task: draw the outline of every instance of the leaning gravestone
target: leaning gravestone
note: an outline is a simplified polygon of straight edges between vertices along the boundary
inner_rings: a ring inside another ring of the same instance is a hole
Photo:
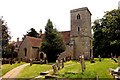
[[[54,64],[52,65],[53,71],[54,74],[55,72],[56,74],[57,70],[56,64]]]
[[[84,56],[82,55],[80,56],[79,57],[82,70],[82,74],[84,72],[85,68]]]
[[[120,67],[120,55],[118,58],[118,64]]]

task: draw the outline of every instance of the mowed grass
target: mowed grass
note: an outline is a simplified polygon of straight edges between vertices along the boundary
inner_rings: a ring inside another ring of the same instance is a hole
[[[55,74],[57,74],[59,78],[96,78],[97,75],[99,78],[114,78],[110,75],[109,68],[117,69],[116,68],[118,67],[118,63],[116,63],[112,60],[107,58],[105,59],[100,62],[99,63],[98,59],[94,59],[96,60],[95,63],[90,63],[90,61],[86,61],[85,63],[86,65],[86,69],[82,75],[82,73],[81,66],[79,62],[77,61],[70,61],[71,66],[68,66],[67,68],[67,66],[62,69]]]
[[[18,78],[33,78],[39,76],[41,72],[44,72],[52,69],[52,66],[47,64],[34,64],[31,66],[29,65],[24,68],[17,77]]]
[[[12,64],[3,64],[1,70],[2,68],[2,76],[8,72],[9,71],[16,67],[21,65],[26,63],[24,62],[20,62],[22,63],[15,62],[17,63],[10,65]]]

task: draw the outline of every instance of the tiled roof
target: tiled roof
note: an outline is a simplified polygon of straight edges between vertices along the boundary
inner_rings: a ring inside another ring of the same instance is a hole
[[[40,45],[42,41],[40,38],[38,38],[26,36],[26,37],[30,42],[32,47],[40,47]]]
[[[68,43],[70,39],[70,31],[61,31],[63,32],[59,32],[65,43]],[[41,39],[43,39],[45,35],[46,34],[42,34]]]
[[[59,32],[61,35],[65,43],[69,43],[70,37],[70,31],[62,31],[64,32]]]
[[[30,41],[30,45],[33,47],[40,47],[42,40],[45,35],[46,34],[42,34],[42,37],[41,38],[37,38],[28,36],[26,36],[27,40]],[[62,34],[61,35],[61,36],[66,44],[67,43],[68,43],[70,39],[70,31],[63,31],[58,33]]]

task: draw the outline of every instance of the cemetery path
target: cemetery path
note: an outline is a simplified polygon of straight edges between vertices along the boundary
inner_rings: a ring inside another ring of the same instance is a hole
[[[11,70],[1,77],[4,78],[16,78],[17,76],[20,72],[25,66],[29,65],[29,63],[25,64],[24,64],[17,67]]]

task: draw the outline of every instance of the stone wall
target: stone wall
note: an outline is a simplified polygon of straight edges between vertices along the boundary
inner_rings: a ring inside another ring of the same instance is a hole
[[[61,59],[65,58],[69,56],[71,56],[72,59],[73,57],[73,46],[66,45],[66,50],[62,53],[59,55],[60,60]]]

